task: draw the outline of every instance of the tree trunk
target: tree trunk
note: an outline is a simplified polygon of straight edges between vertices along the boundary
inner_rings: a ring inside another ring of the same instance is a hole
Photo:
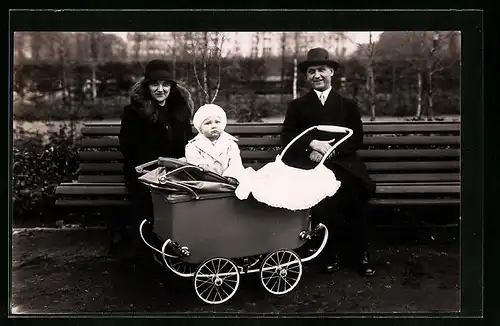
[[[208,67],[207,63],[208,57],[207,59],[208,53],[208,32],[204,32],[204,41],[203,62],[203,87],[205,91],[206,96],[205,101],[205,103],[210,103],[210,97],[208,87],[208,70],[207,72]]]
[[[173,77],[172,75],[173,80],[176,80],[176,66],[177,52],[178,51],[174,50],[173,57],[173,65],[172,63]]]
[[[374,72],[372,63],[370,63],[367,68],[367,83],[366,87],[368,92],[369,98],[369,102],[371,117],[371,121],[373,121],[376,119],[375,100],[375,95],[376,97],[375,91]]]
[[[432,73],[431,67],[429,67],[428,72],[428,79],[427,98],[428,101],[427,106],[427,117],[430,122],[432,120],[434,116],[433,111],[433,96]]]
[[[394,64],[392,66],[392,87],[391,96],[392,108],[395,113],[396,110],[396,103],[397,105],[396,96],[396,68]]]
[[[286,34],[284,33],[282,33],[282,37],[281,42],[282,40],[281,49],[281,87],[283,88],[285,84],[285,54],[286,38]],[[285,103],[284,102],[284,92],[281,92],[281,104]]]
[[[298,59],[299,43],[298,45],[299,39],[299,34],[297,31],[294,35],[294,40],[295,48],[293,60],[294,65],[293,78],[293,99],[296,99],[298,96],[297,86],[298,82]]]
[[[294,62],[293,82],[293,99],[296,99],[298,96],[297,92],[298,76],[298,69],[297,64],[298,66],[297,60],[298,62],[296,55],[293,60]]]
[[[91,66],[92,70],[92,82],[91,80],[92,88],[92,95],[93,103],[96,104],[97,98],[97,85],[96,70],[96,66],[97,66],[95,62],[92,62]]]
[[[418,87],[417,94],[417,108],[416,117],[419,121],[421,119],[422,113],[422,74],[420,70],[417,74],[417,83]]]

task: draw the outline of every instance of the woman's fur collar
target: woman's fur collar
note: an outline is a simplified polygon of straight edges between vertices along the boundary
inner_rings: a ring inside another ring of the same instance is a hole
[[[132,86],[131,91],[130,98],[132,106],[136,109],[138,113],[154,122],[155,122],[157,118],[157,114],[153,100],[146,99],[145,94],[145,87],[143,87],[144,76],[139,81]],[[177,83],[177,87],[181,95],[185,101],[192,114],[194,107],[194,103],[191,96],[190,92],[184,87]]]

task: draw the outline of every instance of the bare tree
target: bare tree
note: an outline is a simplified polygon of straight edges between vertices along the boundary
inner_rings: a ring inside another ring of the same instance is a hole
[[[362,52],[366,75],[365,89],[368,94],[368,106],[369,106],[371,115],[370,120],[373,121],[376,119],[376,92],[375,88],[376,82],[374,71],[375,61],[377,52],[377,48],[376,43],[373,39],[372,32],[370,30],[369,35],[369,40],[368,44],[362,44],[355,42],[344,34],[343,37],[347,38],[350,41],[358,45],[358,49]]]
[[[294,67],[293,76],[293,99],[296,99],[298,96],[297,88],[298,80],[298,60],[299,50],[300,32],[295,32],[294,35],[294,43],[295,47],[293,57],[293,63]]]
[[[24,51],[29,40],[27,33],[19,32],[14,32],[14,56],[13,60],[14,64],[14,70],[18,69],[22,69],[26,59]],[[13,77],[14,85],[14,89],[16,93],[15,95],[19,96],[19,98],[14,97],[14,103],[18,100],[22,103],[24,102],[24,98],[25,94],[24,90],[26,81],[22,78],[19,78],[15,72]]]
[[[449,45],[451,43],[451,39],[456,36],[458,32],[453,31],[447,32],[442,32],[434,31],[431,37],[426,37],[426,54],[425,58],[426,64],[425,68],[426,74],[426,87],[424,90],[425,97],[427,100],[426,106],[427,110],[427,116],[428,120],[432,120],[434,116],[433,98],[434,94],[433,76],[435,73],[449,68],[456,63],[457,59],[451,61],[448,65],[444,64],[442,60],[445,56],[442,50],[445,45]],[[417,118],[421,118],[421,114],[417,114]],[[439,53],[440,49],[442,53]]]
[[[285,67],[286,47],[286,34],[284,31],[281,35],[281,84],[282,86],[280,87],[284,87],[285,83]],[[281,92],[281,103],[284,103],[284,94],[285,93]]]
[[[178,32],[171,32],[171,36],[172,40],[170,47],[169,45],[172,55],[172,61],[173,79],[176,80],[177,74],[177,60],[179,53],[178,47],[180,46],[180,40],[181,34],[180,36]]]
[[[212,35],[208,32],[203,32],[194,41],[192,45],[191,52],[194,76],[196,80],[199,89],[203,94],[205,98],[203,103],[213,103],[217,97],[220,89],[221,82],[222,60],[222,47],[224,43],[225,37],[223,34],[217,32]],[[197,66],[198,66],[198,58],[201,59],[201,81]],[[215,77],[210,76],[210,68],[212,68],[215,64]],[[202,56],[199,58],[199,53]]]
[[[453,31],[449,32],[412,31],[410,32],[386,32],[383,42],[379,42],[379,50],[383,47],[383,54],[386,58],[394,60],[401,60],[411,65],[416,71],[417,97],[417,106],[415,112],[415,119],[420,120],[426,115],[428,120],[433,120],[434,111],[434,105],[433,101],[434,95],[433,77],[436,72],[448,69],[456,63],[458,59],[446,49],[450,44],[453,38],[457,36],[458,32]]]
[[[96,103],[97,99],[97,72],[96,74],[99,57],[99,33],[97,32],[93,32],[91,33],[90,34],[90,51],[91,49],[90,61],[92,76],[91,80],[92,90],[92,97],[94,104]]]
[[[145,40],[145,37],[143,33],[139,32],[134,32],[128,35],[128,40],[132,42],[133,44],[133,59],[138,62],[140,61],[141,56],[141,52],[142,46]]]

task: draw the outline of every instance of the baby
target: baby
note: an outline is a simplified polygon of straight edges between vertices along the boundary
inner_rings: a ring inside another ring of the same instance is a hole
[[[227,123],[227,118],[225,112],[220,106],[213,104],[207,104],[200,107],[193,116],[193,126],[198,130],[198,135],[188,142],[185,148],[185,158],[188,163],[195,165],[229,178],[231,183],[235,183],[238,175],[240,175],[244,169],[241,158],[239,149],[236,138],[224,131]]]

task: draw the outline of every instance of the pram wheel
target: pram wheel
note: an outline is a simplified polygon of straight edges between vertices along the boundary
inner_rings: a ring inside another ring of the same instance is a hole
[[[281,249],[269,253],[263,261],[260,270],[260,280],[265,289],[269,292],[276,295],[281,295],[292,291],[298,284],[302,275],[302,263],[300,257],[293,251],[285,249]]]
[[[166,263],[170,270],[171,269],[174,273],[176,272],[180,274],[184,274],[187,278],[187,275],[192,276],[195,271],[197,267],[197,265],[184,262],[184,261],[178,258],[174,258],[168,257],[166,259]]]
[[[237,290],[240,282],[240,276],[237,265],[227,258],[215,257],[204,261],[197,269],[194,276],[194,285],[196,293],[200,299],[206,303],[213,304],[221,304],[233,297]]]

